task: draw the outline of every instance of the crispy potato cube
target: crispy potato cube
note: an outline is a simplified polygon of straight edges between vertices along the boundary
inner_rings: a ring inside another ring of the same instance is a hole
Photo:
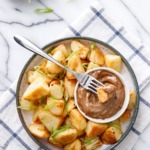
[[[70,125],[70,128],[75,128],[72,124],[70,120],[70,117],[67,117],[64,123],[66,124],[64,125]],[[85,132],[84,130],[83,130],[77,130],[77,135],[80,136],[86,133]]]
[[[89,55],[89,60],[95,64],[102,66],[104,63],[104,56],[100,49],[99,50],[96,46],[91,52],[90,57]]]
[[[92,69],[95,68],[101,67],[97,64],[93,64],[95,63],[91,62],[88,64],[87,71]]]
[[[75,141],[67,145],[65,145],[64,150],[81,150],[82,148],[81,147],[81,143],[79,139],[76,139]]]
[[[102,134],[108,127],[108,125],[106,124],[101,124],[90,121],[88,121],[85,131],[87,136],[90,138],[94,138],[95,137]]]
[[[64,146],[62,145],[58,142],[55,140],[54,141],[52,137],[51,139],[51,135],[48,140],[48,142],[58,147],[62,148]]]
[[[63,68],[54,63],[50,61],[48,61],[46,65],[46,67],[49,73],[58,73],[62,72]],[[64,64],[65,60],[65,58],[64,54],[60,51],[56,51],[52,57],[62,64]]]
[[[65,76],[64,82],[65,92],[65,96],[68,96],[70,98],[74,97],[74,92],[77,81],[75,80],[68,80]]]
[[[40,119],[39,121],[39,116],[40,112],[44,109],[45,105],[39,105],[35,110],[32,117],[32,121],[35,123],[41,123]]]
[[[77,137],[77,130],[75,129],[68,129],[64,131],[57,134],[56,135],[54,138],[56,138],[54,139],[60,143],[60,144],[65,145],[70,143],[74,141]]]
[[[94,150],[99,147],[103,144],[101,140],[99,138],[97,139],[91,143],[84,146],[84,150]]]
[[[61,125],[63,121],[63,118],[61,117],[56,116],[51,113],[50,111],[44,111],[44,110],[40,112],[39,117],[40,120],[50,132],[51,131],[53,130],[54,131],[58,129]]]
[[[135,108],[136,104],[136,95],[134,91],[131,91],[130,94],[130,98],[129,103],[127,109],[129,110],[133,110]]]
[[[121,116],[120,118],[119,116],[119,120],[122,122],[126,122],[131,116],[131,110],[126,109],[126,110]]]
[[[51,51],[51,53],[52,55],[58,51],[61,51],[65,57],[65,59],[68,55],[68,52],[64,44],[62,44],[58,46]]]
[[[69,68],[74,71],[80,73],[84,73],[85,71],[82,65],[82,63],[78,54],[74,54],[68,61],[68,65],[67,63],[68,68]],[[66,75],[68,79],[76,79],[74,75],[67,71]]]
[[[108,144],[114,144],[115,143],[121,138],[122,134],[121,130],[119,130],[116,128],[112,126],[108,128],[103,134],[101,140],[102,138],[103,143]]]
[[[70,112],[70,120],[73,126],[78,130],[84,130],[85,129],[87,124],[86,121],[86,120],[77,109],[72,109]]]
[[[54,115],[61,116],[62,115],[64,110],[65,104],[64,100],[55,100],[54,107],[53,105],[50,109],[49,107],[50,112]],[[50,98],[48,98],[47,101],[47,106],[51,105],[54,101],[54,99]]]
[[[23,98],[29,100],[36,100],[42,98],[44,96],[50,95],[48,94],[50,93],[48,85],[43,78],[38,78],[30,84],[26,90],[23,95]]]
[[[115,70],[119,72],[121,71],[122,61],[120,56],[116,55],[105,55],[104,58],[105,58],[105,62],[106,66]]]
[[[108,97],[108,93],[104,91],[106,90],[103,89],[103,87],[99,87],[101,88],[97,88],[98,98],[101,103],[104,103],[108,101],[109,100]]]
[[[60,83],[58,80],[55,80],[51,82],[50,87],[50,94],[56,98],[57,99],[62,99],[63,98],[64,88]]]
[[[67,112],[68,114],[74,107],[75,109],[75,103],[73,99],[71,99],[67,101],[66,108],[65,108],[63,113],[63,117],[67,116]]]
[[[51,78],[44,75],[43,74],[45,73],[41,74],[39,72],[35,71],[28,71],[28,75],[27,73],[28,78],[28,82],[29,84],[33,82],[34,81],[39,77],[43,78],[49,85],[52,80]]]
[[[64,122],[66,126],[67,125],[70,125],[70,128],[75,128],[72,124],[70,120],[70,117],[67,117]]]
[[[21,98],[20,102],[20,106],[18,106],[22,108],[20,109],[27,110],[33,110],[36,106],[34,101],[27,100],[23,98]]]
[[[84,45],[77,41],[73,40],[71,43],[71,48],[73,52],[76,51],[77,51],[77,52],[79,55],[81,59],[86,59],[87,56],[90,50],[89,47]]]
[[[28,126],[30,132],[35,136],[41,138],[47,138],[51,135],[50,134],[49,132],[43,124],[30,124],[29,127]]]

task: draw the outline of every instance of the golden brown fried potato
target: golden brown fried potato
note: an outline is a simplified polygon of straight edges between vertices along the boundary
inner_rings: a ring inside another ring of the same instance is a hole
[[[84,130],[85,129],[87,124],[86,121],[86,120],[77,109],[72,109],[70,112],[70,120],[73,126],[78,130]]]
[[[70,143],[74,141],[77,137],[77,130],[75,129],[68,129],[64,131],[57,134],[56,135],[54,138],[56,138],[54,139],[60,143],[60,144],[65,145]]]
[[[126,122],[131,116],[131,110],[126,109],[126,110],[121,116],[119,119],[121,122]]]
[[[86,59],[87,56],[90,50],[88,46],[86,46],[77,41],[73,40],[71,43],[71,48],[74,53],[76,51],[79,55],[81,59]]]
[[[33,114],[32,119],[34,123],[41,123],[40,119],[39,121],[39,116],[40,112],[44,109],[45,105],[39,105],[35,110]]]
[[[51,53],[52,55],[58,51],[61,51],[65,57],[66,59],[68,55],[68,52],[64,44],[62,44],[58,46],[51,51]]]
[[[85,144],[84,148],[82,149],[85,150],[94,150],[99,147],[103,144],[101,140],[99,138],[97,139],[91,143],[89,144]]]
[[[51,98],[48,98],[47,101],[47,106],[48,106],[52,105],[53,106],[49,108],[50,112],[54,115],[59,116],[63,115],[64,110],[65,106],[65,104],[64,100],[55,100]]]
[[[85,71],[82,65],[82,63],[78,54],[74,54],[68,61],[68,65],[67,63],[68,68],[69,68],[74,71],[80,73],[84,73]],[[68,79],[76,79],[74,75],[67,71],[66,75]]]
[[[101,124],[90,121],[88,121],[87,125],[85,130],[87,137],[92,138],[96,137],[97,136],[102,134],[108,127],[108,125],[106,124]]]
[[[74,108],[75,108],[75,103],[73,99],[69,99],[71,100],[68,100],[65,108],[62,116],[64,117],[67,116],[68,113]]]
[[[44,111],[44,110],[40,112],[39,117],[40,120],[50,132],[51,131],[53,130],[54,131],[58,129],[61,125],[64,119],[61,117],[60,117],[53,115],[50,111],[46,110],[48,111]]]
[[[50,95],[48,94],[50,93],[48,85],[43,78],[40,77],[38,78],[30,84],[26,90],[23,95],[23,98],[29,100],[37,100],[43,97],[44,96]]]
[[[100,103],[104,103],[108,101],[109,100],[108,97],[108,93],[106,92],[105,91],[103,87],[99,87],[98,89],[97,87],[97,92],[99,101]]]
[[[50,77],[46,76],[47,75],[43,73],[43,75],[41,72],[41,74],[37,71],[28,71],[28,75],[27,73],[28,78],[27,78],[29,85],[31,83],[39,77],[42,77],[49,85],[52,80]]]
[[[66,124],[64,125],[70,125],[70,128],[75,128],[72,124],[70,120],[70,117],[67,117],[64,123]],[[77,135],[80,136],[86,133],[85,132],[84,130],[83,130],[77,130]]]
[[[122,65],[122,61],[120,56],[116,55],[106,55],[104,56],[105,58],[105,63],[108,68],[111,68],[119,72],[121,71]]]
[[[43,124],[30,124],[29,127],[28,126],[30,132],[35,136],[41,138],[47,138],[51,135],[50,134],[49,132]]]
[[[121,138],[122,134],[122,131],[112,126],[108,128],[103,134],[101,138],[103,142],[103,143],[108,144],[113,144],[117,142],[119,142],[117,141]]]
[[[20,106],[19,107],[24,110],[33,110],[36,106],[34,101],[23,99],[25,98],[21,98],[20,102]]]
[[[50,61],[48,61],[46,65],[46,67],[49,73],[57,73],[55,74],[60,73],[61,73],[63,69],[63,68],[54,63]],[[64,64],[65,60],[65,58],[64,54],[60,51],[56,51],[52,57],[62,64]]]
[[[136,93],[133,91],[131,91],[130,94],[130,98],[129,103],[127,109],[129,110],[133,110],[135,108],[136,104]]]
[[[82,149],[80,140],[78,139],[75,140],[75,141],[67,145],[65,145],[64,150],[81,150]]]
[[[97,64],[93,64],[95,63],[91,62],[88,64],[87,71],[92,69],[95,68],[101,67]]]
[[[50,92],[51,96],[55,97],[57,99],[62,99],[63,97],[64,90],[64,86],[60,84],[60,81],[56,80],[55,80],[51,82],[50,87]]]
[[[62,145],[58,142],[52,138],[51,139],[51,135],[48,140],[48,142],[58,147],[62,148],[64,146]]]
[[[104,56],[100,49],[99,50],[96,46],[91,52],[90,57],[89,55],[89,60],[95,64],[102,66],[104,63]]]
[[[65,77],[64,81],[65,93],[66,98],[68,96],[70,98],[74,97],[74,92],[77,81],[75,80],[69,80]]]

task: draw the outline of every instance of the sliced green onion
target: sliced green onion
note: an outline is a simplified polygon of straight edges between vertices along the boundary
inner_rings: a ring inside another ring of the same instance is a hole
[[[121,130],[121,128],[118,124],[111,122],[110,121],[109,125],[114,127],[118,129],[119,130]]]
[[[66,70],[63,70],[59,75],[59,77],[58,77],[60,80],[63,79],[64,75],[65,77]]]
[[[88,139],[80,138],[80,140],[84,142],[84,146],[87,145],[88,145],[94,142],[98,139],[100,138],[98,137],[93,138],[91,139],[92,138]]]
[[[51,104],[49,104],[43,108],[45,109],[43,110],[48,110],[57,104],[56,103],[57,100],[54,100],[49,103]]]
[[[16,107],[23,110],[30,110],[38,108],[36,107],[38,106],[31,106],[29,107],[21,106]]]
[[[58,100],[58,98],[55,98],[57,97],[50,95],[52,96],[48,96],[51,98],[55,100]]]
[[[63,87],[64,83],[63,80],[60,80],[60,84],[62,93],[64,93],[64,88]]]
[[[76,51],[72,52],[67,58],[66,61],[70,60],[76,53],[78,51]]]
[[[93,50],[95,47],[95,43],[92,43],[90,46],[91,49]]]
[[[69,130],[70,124],[67,125],[63,126],[62,126],[51,134],[52,139],[53,138],[59,133],[66,131],[68,128]]]
[[[43,96],[40,100],[40,104],[42,104],[46,101],[47,97],[45,96]]]
[[[39,70],[40,66],[35,66],[34,69],[36,71],[41,74],[41,75],[46,77],[47,75],[43,73],[43,72]]]
[[[35,13],[40,14],[49,13],[53,12],[53,9],[49,8],[38,8],[34,10]]]
[[[88,63],[82,63],[81,65],[86,69],[87,69],[87,67]]]

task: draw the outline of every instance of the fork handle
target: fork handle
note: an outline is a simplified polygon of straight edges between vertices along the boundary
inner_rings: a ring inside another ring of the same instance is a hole
[[[53,62],[59,66],[63,68],[76,76],[76,73],[70,69],[60,63],[54,59],[54,58],[47,54],[39,48],[34,44],[27,39],[21,36],[17,35],[15,37],[14,35],[14,40],[20,45],[25,48],[43,57]]]

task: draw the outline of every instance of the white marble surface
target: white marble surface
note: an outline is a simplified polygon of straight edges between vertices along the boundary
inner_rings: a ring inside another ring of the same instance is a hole
[[[1,0],[0,3],[0,95],[17,79],[24,65],[32,54],[29,52],[21,48],[14,42],[13,37],[15,34],[19,34],[29,38],[31,40],[38,44],[41,47],[49,42],[58,38],[60,34],[67,26],[70,23],[76,18],[77,18],[84,9],[89,6],[92,0],[33,0],[29,5],[28,0]],[[150,0],[116,0],[112,1],[108,0],[99,0],[104,7],[118,20],[128,29],[139,38],[144,45],[150,46],[150,20],[149,18],[150,14],[150,10],[149,8],[150,4]],[[140,149],[149,150],[150,148],[150,124],[142,134],[137,142],[133,148],[133,150],[142,150]],[[36,8],[41,8],[44,7],[49,7],[54,9],[54,13],[39,15],[36,14],[32,11]]]

